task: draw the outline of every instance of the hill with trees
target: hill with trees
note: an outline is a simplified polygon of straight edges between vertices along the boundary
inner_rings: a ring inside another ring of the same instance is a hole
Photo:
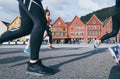
[[[95,11],[84,16],[80,16],[82,17],[80,19],[85,23],[87,23],[89,19],[90,19],[93,14],[94,14],[99,18],[101,22],[102,22],[106,21],[104,20],[110,17],[114,12],[114,10],[115,6],[113,6],[111,7],[103,8],[103,9]]]

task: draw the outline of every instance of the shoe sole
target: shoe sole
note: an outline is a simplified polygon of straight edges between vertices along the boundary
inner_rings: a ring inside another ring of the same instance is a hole
[[[108,48],[112,56],[115,61],[116,64],[119,64],[119,61],[117,57],[116,56],[116,55],[110,47]]]
[[[30,52],[22,51],[26,54],[30,54]]]
[[[30,75],[43,77],[44,76],[49,76],[54,74],[40,74],[33,72],[28,72],[27,70],[26,75]]]
[[[94,44],[94,49],[97,50],[98,49]]]

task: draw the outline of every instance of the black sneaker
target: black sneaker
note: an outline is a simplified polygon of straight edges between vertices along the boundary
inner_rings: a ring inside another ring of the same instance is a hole
[[[52,69],[43,65],[41,61],[41,60],[37,61],[36,63],[32,64],[33,63],[28,63],[27,71],[26,74],[29,75],[43,76],[47,76],[55,74],[55,71]]]

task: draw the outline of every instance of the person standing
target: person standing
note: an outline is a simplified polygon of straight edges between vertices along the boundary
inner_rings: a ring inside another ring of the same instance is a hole
[[[50,11],[47,6],[45,10],[45,14],[47,21],[47,27],[48,25],[47,30],[46,28],[47,34],[43,37],[49,36],[49,42],[48,40],[49,45],[48,43],[48,49],[53,49],[54,47],[52,45],[52,35],[51,28],[50,24],[52,20],[50,18]]]
[[[30,61],[28,62],[27,71],[26,73],[28,74],[42,76],[46,76],[55,74],[55,71],[52,69],[43,65],[41,59],[39,59],[39,52],[42,42],[43,38],[43,34],[45,30],[47,27],[47,20],[46,20],[44,11],[41,1],[43,0],[18,0],[19,4],[19,9],[21,17],[21,25],[19,29],[9,30],[3,33],[0,37],[0,43],[1,43],[11,40],[21,37],[26,35],[31,34],[30,41],[30,45],[31,49],[30,47],[31,52],[30,57]]]

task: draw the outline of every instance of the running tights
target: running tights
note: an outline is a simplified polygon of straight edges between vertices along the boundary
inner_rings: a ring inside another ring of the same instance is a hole
[[[44,30],[47,28],[47,22],[45,16],[44,10],[40,0],[18,0],[19,4],[19,9],[21,17],[21,25],[19,29],[9,30],[4,33],[0,36],[0,43],[1,43],[11,40],[21,37],[26,35],[31,34],[30,40],[31,54],[31,59],[34,60],[38,60],[39,58],[39,53],[40,47],[42,43]]]
[[[116,36],[118,33],[120,28],[120,7],[118,7],[116,6],[116,8],[115,8],[115,13],[113,14],[113,16],[112,16],[112,31],[111,32],[104,35],[100,40],[103,42],[105,40],[109,38]],[[119,3],[120,3],[120,0],[119,0]],[[120,4],[119,5],[120,5]]]

